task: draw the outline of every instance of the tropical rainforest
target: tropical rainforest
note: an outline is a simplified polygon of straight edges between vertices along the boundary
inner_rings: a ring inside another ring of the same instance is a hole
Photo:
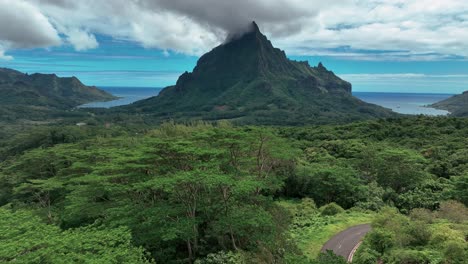
[[[283,51],[276,49],[253,22],[250,31],[217,47],[200,58],[193,72],[181,75],[175,86],[166,87],[160,95],[110,110],[77,108],[80,104],[97,100],[113,100],[113,96],[96,88],[83,85],[78,79],[39,74],[30,75],[7,69],[0,69],[0,185],[0,263],[138,263],[241,264],[245,263],[340,264],[349,261],[329,251],[322,252],[322,246],[337,233],[350,227],[371,223],[371,229],[352,258],[353,263],[460,264],[468,260],[468,119],[449,117],[403,116],[382,107],[366,103],[352,96],[351,85],[321,65],[312,68],[308,63],[289,60]],[[465,104],[462,96],[448,101],[449,105]]]
[[[287,127],[237,126],[225,121],[181,124],[170,122],[155,126],[134,119],[131,124],[122,122],[106,123],[97,119],[81,127],[64,124],[44,125],[2,125],[0,141],[0,262],[29,263],[218,263],[348,263],[331,252],[320,253],[321,246],[337,232],[357,224],[372,223],[372,228],[353,259],[354,263],[466,263],[468,254],[468,120],[463,118],[415,116],[363,121],[341,125]]]

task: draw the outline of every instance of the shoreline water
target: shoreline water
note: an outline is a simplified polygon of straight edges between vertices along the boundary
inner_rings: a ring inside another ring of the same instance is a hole
[[[431,108],[429,105],[448,98],[452,96],[452,94],[409,93],[399,93],[377,92],[353,92],[354,96],[366,102],[382,106],[391,109],[396,112],[404,114],[411,114],[415,115],[419,114],[432,115],[449,115],[448,111]],[[163,88],[124,87],[99,87],[102,89],[120,98],[119,99],[106,102],[96,102],[90,103],[80,106],[80,108],[108,108],[130,104],[139,100],[143,100],[153,96],[157,96]]]

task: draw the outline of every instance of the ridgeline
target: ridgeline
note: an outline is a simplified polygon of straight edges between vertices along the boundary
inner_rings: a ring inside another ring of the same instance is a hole
[[[231,35],[227,41],[201,57],[192,73],[186,72],[179,77],[176,85],[165,88],[159,95],[121,108],[117,111],[143,114],[145,118],[160,122],[166,120],[186,121],[201,120],[229,120],[238,124],[289,125],[340,123],[366,119],[396,116],[396,114],[387,109],[364,102],[352,96],[351,92],[352,88],[351,84],[339,78],[320,63],[317,67],[311,67],[308,63],[289,60],[283,51],[274,47],[265,35],[261,33],[254,21],[247,32],[242,35]]]

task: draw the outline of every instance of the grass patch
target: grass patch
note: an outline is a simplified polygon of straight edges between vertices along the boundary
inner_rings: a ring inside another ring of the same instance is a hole
[[[336,234],[346,229],[359,224],[371,223],[376,213],[371,213],[352,210],[348,210],[342,213],[332,216],[322,216],[317,209],[310,206],[305,206],[299,201],[280,201],[279,204],[291,212],[294,216],[293,224],[291,226],[290,232],[291,236],[295,241],[301,251],[310,259],[315,259],[320,252],[323,245]]]

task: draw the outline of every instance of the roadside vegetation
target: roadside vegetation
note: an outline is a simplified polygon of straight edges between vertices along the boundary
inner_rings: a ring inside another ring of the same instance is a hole
[[[457,118],[408,117],[335,126],[283,127],[233,126],[226,122],[185,125],[166,123],[156,128],[138,124],[122,126],[90,122],[88,126],[41,126],[27,129],[6,125],[0,140],[0,229],[9,231],[0,233],[0,262],[36,263],[54,263],[58,259],[71,262],[90,262],[94,259],[103,259],[110,263],[315,263],[343,263],[343,259],[328,253],[319,254],[322,245],[336,233],[357,224],[372,223],[373,227],[354,259],[355,263],[374,263],[379,260],[389,263],[459,263],[466,258],[468,230],[466,208],[468,201],[468,120]]]

